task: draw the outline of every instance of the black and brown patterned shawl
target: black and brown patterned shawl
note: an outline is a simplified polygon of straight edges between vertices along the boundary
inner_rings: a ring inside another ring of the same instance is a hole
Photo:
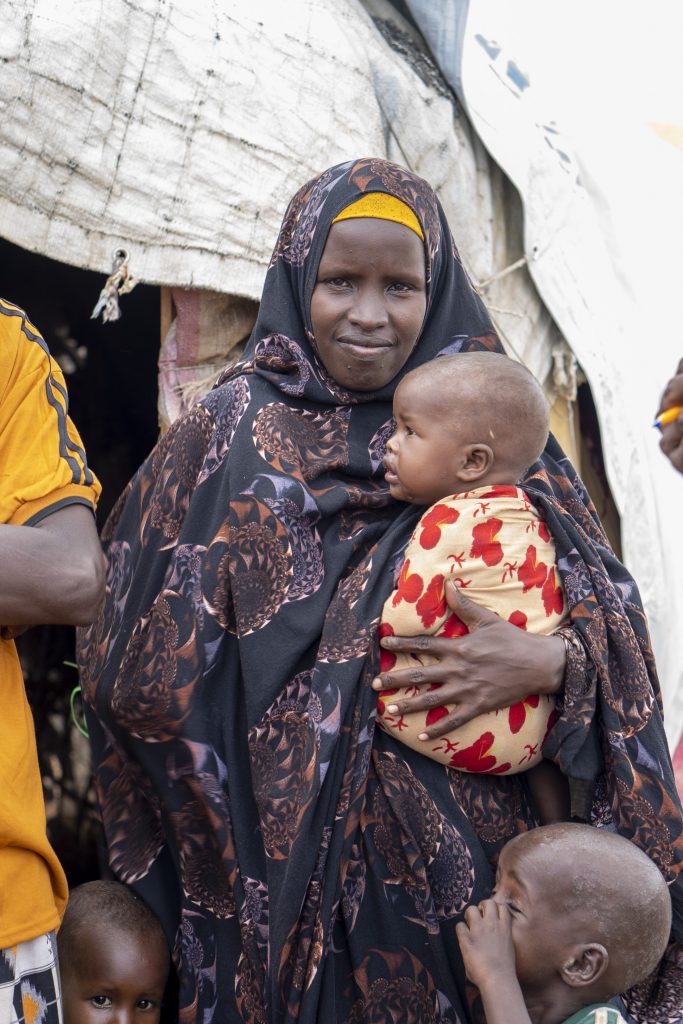
[[[469,283],[435,194],[423,180],[384,160],[361,160],[333,167],[303,187],[288,208],[266,279],[259,316],[244,362],[227,372],[213,391],[165,435],[119,501],[104,532],[108,566],[106,604],[96,623],[81,636],[80,658],[109,863],[116,877],[135,886],[158,913],[173,941],[180,982],[180,1021],[253,1022],[480,1021],[480,1009],[464,976],[454,930],[466,906],[489,894],[497,851],[515,832],[533,825],[523,777],[468,776],[442,767],[375,731],[376,625],[397,560],[420,510],[393,502],[383,481],[382,456],[390,430],[392,393],[403,372],[442,353],[500,348],[485,309]],[[673,783],[647,629],[634,584],[609,549],[589,499],[561,451],[552,441],[527,483],[552,528],[578,643],[567,676],[564,710],[548,748],[568,773],[596,792],[593,815],[641,844],[674,884],[677,934],[682,932],[679,874],[683,858],[680,810]],[[365,191],[386,191],[411,205],[424,228],[429,302],[421,339],[400,376],[376,394],[345,392],[326,375],[310,342],[310,299],[330,222]],[[641,989],[633,1003],[641,1021],[679,1021],[682,977],[674,959],[659,991]]]

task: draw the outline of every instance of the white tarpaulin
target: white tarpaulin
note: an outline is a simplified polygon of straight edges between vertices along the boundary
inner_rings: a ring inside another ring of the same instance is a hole
[[[683,730],[683,537],[680,507],[683,500],[683,481],[661,456],[652,422],[661,392],[683,352],[680,324],[680,269],[683,264],[683,155],[646,127],[626,118],[629,90],[603,86],[612,74],[648,75],[642,48],[649,46],[646,11],[641,8],[626,50],[623,5],[608,4],[599,22],[593,5],[553,4],[551,17],[536,3],[510,5],[499,0],[407,0],[444,73],[457,90],[483,143],[519,190],[524,206],[524,237],[530,272],[542,297],[588,377],[599,416],[609,481],[621,518],[624,560],[639,585],[648,615],[665,701],[667,734],[674,747]],[[579,92],[587,77],[595,89],[580,119],[567,128],[559,111],[558,93],[550,91],[553,61],[565,93]],[[666,28],[653,11],[650,30],[658,40]],[[590,76],[591,60],[600,60],[600,78]],[[591,117],[590,102],[599,107],[601,118]]]
[[[196,5],[184,0],[27,0],[22,4],[0,0],[0,234],[22,247],[74,265],[110,273],[112,251],[122,245],[130,251],[132,275],[145,282],[204,289],[257,299],[287,200],[305,180],[331,164],[354,156],[381,155],[405,164],[432,182],[442,199],[466,263],[475,280],[484,281],[521,254],[521,220],[509,206],[508,185],[482,149],[435,68],[412,43],[391,5],[380,0],[340,3],[335,0],[260,0]],[[525,272],[491,284],[484,293],[509,348],[546,383],[560,338]]]

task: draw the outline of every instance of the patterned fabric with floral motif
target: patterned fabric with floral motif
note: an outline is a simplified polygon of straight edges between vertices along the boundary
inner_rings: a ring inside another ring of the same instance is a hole
[[[555,562],[555,547],[546,525],[521,488],[494,484],[444,498],[423,514],[409,542],[396,588],[384,604],[379,635],[409,636],[425,634],[454,637],[468,633],[467,627],[447,606],[444,587],[450,579],[472,599],[522,629],[547,635],[565,623],[567,607]],[[542,760],[542,744],[556,717],[554,698],[534,693],[514,705],[487,713],[433,741],[420,741],[419,734],[450,712],[452,706],[439,706],[424,712],[390,714],[386,707],[397,700],[423,692],[424,685],[385,689],[378,698],[378,725],[405,744],[431,758],[461,771],[490,774],[511,774],[531,768]],[[380,650],[381,671],[395,671],[433,662],[429,655],[396,653]]]
[[[377,627],[397,562],[420,513],[392,500],[381,468],[396,384],[407,371],[443,353],[501,349],[485,309],[463,270],[442,210],[430,185],[405,169],[378,159],[360,159],[333,167],[303,187],[289,205],[265,281],[258,319],[242,362],[228,369],[213,391],[167,432],[118,502],[102,535],[108,566],[105,602],[93,626],[81,632],[79,656],[109,868],[150,903],[165,927],[179,976],[179,1024],[212,1020],[237,1024],[345,1022],[483,1024],[481,1007],[465,976],[454,929],[466,906],[489,895],[500,845],[533,824],[523,776],[467,775],[424,757],[376,728],[377,697],[370,684],[378,667]],[[552,751],[564,769],[600,792],[600,823],[613,824],[647,850],[671,879],[680,938],[681,821],[665,747],[647,633],[634,584],[609,550],[581,483],[552,442],[529,478],[532,496],[553,536],[572,625],[591,670],[569,679]],[[411,205],[423,228],[429,285],[422,335],[398,377],[376,392],[348,392],[331,379],[316,354],[309,307],[320,259],[333,217],[368,191],[389,192]],[[660,1021],[656,984],[638,997],[637,1024]],[[683,991],[678,959],[669,960],[667,1006]]]

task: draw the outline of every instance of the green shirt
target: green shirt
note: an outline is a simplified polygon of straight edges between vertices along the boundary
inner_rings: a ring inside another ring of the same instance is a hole
[[[563,1023],[565,1024],[625,1024],[624,1018],[615,1007],[604,1004],[594,1004],[584,1008],[579,1011],[570,1018]]]

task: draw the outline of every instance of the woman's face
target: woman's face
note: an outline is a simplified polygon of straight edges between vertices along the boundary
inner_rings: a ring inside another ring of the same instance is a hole
[[[426,278],[424,245],[411,229],[395,222],[366,218],[342,221],[332,226],[323,252],[311,301],[311,321],[319,358],[332,378],[345,389],[356,391],[375,391],[389,383],[404,366],[420,335],[426,308]]]

